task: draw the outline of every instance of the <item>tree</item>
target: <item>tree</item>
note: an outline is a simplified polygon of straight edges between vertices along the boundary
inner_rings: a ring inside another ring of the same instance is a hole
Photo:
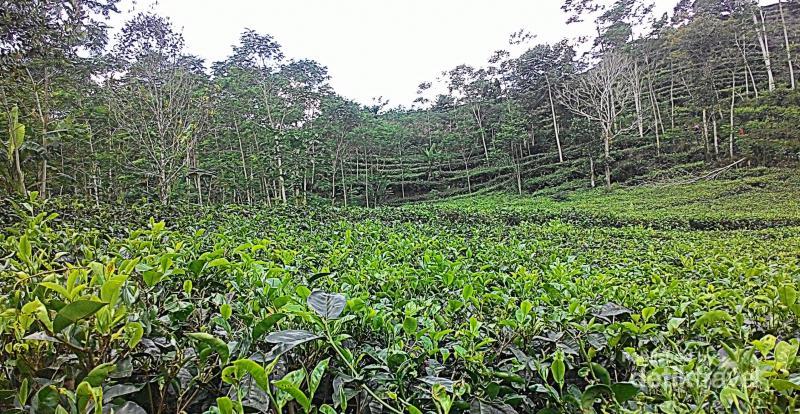
[[[518,194],[522,195],[522,168],[523,148],[527,133],[525,126],[525,121],[522,115],[522,111],[518,104],[514,104],[507,102],[499,132],[497,138],[503,148],[507,151],[506,156],[514,170],[514,175]]]
[[[571,111],[599,124],[602,131],[604,153],[605,181],[608,188],[611,184],[611,172],[610,168],[611,160],[610,149],[615,138],[635,127],[635,122],[625,126],[623,120],[624,113],[633,96],[633,90],[630,71],[631,63],[629,58],[619,53],[613,53],[604,57],[602,61],[587,72],[576,77],[564,88],[560,92],[561,102]]]
[[[464,105],[468,107],[475,122],[480,136],[485,158],[487,163],[489,162],[489,150],[487,141],[486,126],[486,107],[497,98],[499,91],[499,85],[489,79],[486,71],[482,69],[476,69],[470,66],[465,65],[461,65],[451,70],[448,74],[449,78],[448,89],[454,99],[454,105]]]
[[[110,92],[109,108],[122,136],[126,139],[135,140],[140,150],[128,165],[149,181],[150,177],[154,178],[159,200],[165,204],[169,202],[173,184],[187,169],[187,158],[194,149],[198,138],[202,131],[206,110],[207,97],[204,91],[204,77],[201,62],[195,58],[182,54],[183,38],[173,31],[168,20],[154,15],[138,14],[124,27],[115,57],[123,73],[118,79],[111,73],[107,83]]]
[[[783,0],[778,0],[779,15],[780,17],[783,35],[784,37],[785,47],[787,55],[787,63],[789,72],[790,82],[790,88],[795,91],[796,88],[796,82],[795,78],[794,65],[792,57],[792,45],[791,45],[784,11],[783,6]]]
[[[536,109],[542,105],[546,105],[547,118],[550,119],[560,162],[564,161],[559,125],[557,95],[553,92],[560,88],[567,77],[574,73],[575,67],[574,60],[575,54],[574,50],[565,40],[555,45],[537,45],[525,52],[514,62],[513,69],[510,73],[510,96],[519,101],[531,116]]]
[[[106,27],[101,21],[117,11],[116,6],[119,0],[100,0],[88,2],[79,2],[67,0],[21,0],[4,3],[0,12],[0,93],[3,97],[4,111],[10,113],[16,106],[18,115],[26,119],[28,142],[31,153],[38,163],[36,174],[38,191],[45,198],[48,194],[48,188],[52,138],[57,132],[55,127],[68,109],[60,107],[59,96],[66,96],[61,89],[63,84],[75,76],[88,78],[79,67],[88,60],[78,52],[84,51],[95,57],[104,49],[106,41]]]

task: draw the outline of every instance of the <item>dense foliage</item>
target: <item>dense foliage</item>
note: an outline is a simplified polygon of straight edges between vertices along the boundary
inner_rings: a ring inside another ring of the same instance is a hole
[[[503,188],[523,193],[560,186],[565,189],[587,188],[602,183],[639,181],[656,173],[673,177],[746,158],[745,164],[767,166],[796,165],[798,158],[797,128],[800,99],[796,90],[800,8],[796,0],[784,0],[760,8],[755,1],[680,0],[669,15],[656,16],[649,0],[570,0],[562,2],[570,22],[593,21],[597,34],[593,39],[574,39],[536,45],[524,30],[512,35],[507,50],[495,52],[484,67],[458,66],[419,86],[419,98],[412,107],[391,108],[380,98],[371,105],[356,104],[336,94],[329,85],[327,69],[319,62],[285,56],[279,39],[246,29],[225,60],[211,63],[187,54],[182,37],[165,17],[144,13],[132,16],[110,42],[103,18],[117,11],[117,0],[78,2],[63,0],[3,2],[0,29],[0,116],[6,160],[0,168],[0,184],[9,192],[37,191],[43,196],[77,194],[94,199],[96,204],[144,199],[169,202],[272,204],[276,202],[298,204],[321,198],[332,204],[372,206]]]
[[[507,197],[455,200],[444,204],[371,209],[214,207],[100,206],[67,199],[43,203],[34,197],[3,213],[9,226],[0,237],[0,361],[0,406],[9,411],[76,413],[114,409],[117,413],[210,412],[503,413],[526,412],[783,412],[797,409],[800,378],[797,283],[800,279],[800,232],[781,220],[800,217],[796,194],[778,190],[774,174],[731,181],[603,192],[599,190],[532,201]],[[632,203],[651,190],[670,202]],[[737,231],[716,211],[739,211]],[[686,217],[726,230],[694,231]],[[758,199],[759,210],[740,207],[746,199]],[[711,203],[706,194],[731,194]],[[795,181],[797,174],[770,172]],[[613,228],[597,217],[614,217]]]

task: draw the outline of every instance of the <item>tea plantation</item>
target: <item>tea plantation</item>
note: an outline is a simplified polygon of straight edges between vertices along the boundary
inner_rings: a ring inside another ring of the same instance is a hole
[[[243,413],[588,413],[592,412],[731,413],[791,412],[800,408],[799,314],[797,286],[800,276],[800,189],[796,173],[777,171],[762,176],[654,187],[621,188],[531,197],[494,195],[379,209],[215,207],[99,206],[70,199],[17,202],[3,210],[6,228],[0,237],[0,406],[3,412],[70,413]]]

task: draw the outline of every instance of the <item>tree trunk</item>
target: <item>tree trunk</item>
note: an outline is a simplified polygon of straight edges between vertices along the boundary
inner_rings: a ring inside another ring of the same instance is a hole
[[[782,0],[778,0],[779,11],[782,24],[783,31],[787,56],[787,61],[789,69],[790,81],[790,88],[794,91],[796,88],[796,84],[793,64],[791,50],[791,45],[789,39],[788,30],[786,24],[785,18],[782,5]]]
[[[167,205],[169,202],[169,194],[170,186],[167,177],[165,168],[160,166],[159,170],[158,182],[159,200],[163,205]]]
[[[13,152],[14,168],[16,172],[17,186],[17,192],[23,196],[27,198],[27,189],[25,183],[24,174],[22,169],[19,151],[19,148],[15,148]]]
[[[754,11],[752,13],[752,17],[756,30],[757,35],[759,40],[759,44],[761,49],[765,67],[767,72],[769,89],[770,91],[774,91],[775,85],[774,77],[771,64],[771,60],[768,41],[764,19],[763,9],[759,7],[760,23]]]
[[[675,74],[671,73],[670,91],[670,113],[671,129],[674,130],[675,128],[675,110],[674,87],[674,75]],[[672,73],[672,65],[671,67],[671,71]]]
[[[284,173],[282,163],[282,157],[280,145],[278,134],[275,134],[274,139],[274,148],[278,173],[278,182],[280,193],[279,193],[281,201],[285,204],[287,201]]]
[[[610,130],[613,126],[610,125],[606,127],[604,139],[604,151],[605,181],[606,187],[610,189],[611,185],[611,178],[610,163],[611,159],[610,154],[610,148],[611,134]]]
[[[478,125],[484,150],[485,158],[488,165],[489,160],[488,147],[486,141],[486,136],[485,131],[483,127],[482,119],[480,113],[480,107],[473,107],[472,111]]]
[[[238,124],[236,124],[236,133],[238,142],[238,146],[240,155],[242,171],[247,200],[247,204],[251,204],[251,200],[249,180],[248,174],[245,154],[243,148],[242,140],[238,128]]]
[[[596,188],[595,172],[593,158],[590,154],[589,158],[590,164],[590,178],[591,188]]]
[[[42,102],[49,94],[49,80],[48,73],[45,68],[42,81],[43,92],[41,96],[37,87],[37,83],[34,79],[30,71],[26,69],[29,78],[34,90],[33,94],[36,102],[36,107],[39,117],[42,129],[41,134],[41,141],[40,143],[43,154],[38,174],[39,186],[38,190],[41,197],[47,198],[47,178],[48,161],[47,144],[48,146],[47,136],[49,132],[49,114],[46,108],[49,107],[46,101]]]
[[[732,159],[734,156],[734,112],[735,108],[736,88],[736,71],[733,71],[733,78],[732,83],[731,94],[730,117],[730,123],[729,146],[729,154]]]
[[[640,139],[644,139],[644,130],[642,108],[642,101],[641,97],[642,93],[641,82],[640,80],[638,63],[634,63],[634,69],[633,73],[635,77],[633,90],[637,127]]]
[[[703,108],[702,112],[703,130],[703,138],[705,149],[706,156],[708,157],[710,151],[709,150],[709,136],[707,116],[707,109]]]
[[[464,157],[463,156],[466,173],[467,181],[468,191],[471,195],[472,192],[471,183],[471,175],[468,161],[468,157]]]
[[[755,96],[757,98],[759,97],[759,93],[757,85],[750,65],[748,60],[746,48],[744,44],[740,43],[738,35],[735,38],[736,44],[742,55],[742,56],[746,70],[745,79],[745,84],[748,90],[748,97],[749,95],[749,84],[747,81],[747,74],[749,74]]]
[[[365,203],[367,208],[369,208],[369,193],[368,170],[369,169],[368,162],[368,156],[365,148],[364,167],[364,176],[365,198]]]
[[[718,131],[718,127],[716,118],[716,114],[714,114],[713,116],[712,114],[713,136],[713,141],[715,156],[719,156],[719,146]]]
[[[660,118],[661,120],[660,111],[658,108],[658,103],[656,99],[656,96],[653,85],[652,78],[649,78],[649,83],[648,83],[650,95],[651,106],[653,114],[654,120],[654,130],[656,142],[656,151],[657,155],[660,155],[660,145],[659,122]],[[663,133],[663,122],[661,125]]]
[[[399,152],[399,157],[401,169],[401,199],[405,200],[405,190],[404,186],[405,176],[405,165],[403,161],[402,150],[400,147]]]
[[[554,131],[559,157],[559,163],[564,163],[562,148],[560,143],[559,130],[557,119],[555,111],[551,85],[548,78],[546,76],[546,80],[548,88],[548,94],[550,105],[552,117]]]
[[[343,160],[340,161],[341,178],[342,184],[341,182],[343,193],[343,202],[345,209],[347,206],[347,188],[345,179],[344,164]],[[335,175],[335,170],[334,173]]]

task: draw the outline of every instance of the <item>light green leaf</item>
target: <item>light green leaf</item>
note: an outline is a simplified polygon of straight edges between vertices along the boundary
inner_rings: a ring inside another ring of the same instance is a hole
[[[597,363],[590,363],[590,368],[595,377],[603,384],[607,385],[611,385],[611,378],[609,372],[601,365]]]
[[[795,287],[791,285],[787,284],[782,286],[778,290],[778,295],[780,300],[784,305],[789,306],[794,305],[797,301],[797,291]]]
[[[218,397],[217,400],[217,405],[219,410],[221,414],[234,414],[233,404],[232,400],[227,397]]]
[[[711,325],[717,324],[720,322],[728,322],[732,321],[732,317],[726,312],[722,310],[714,310],[706,312],[699,318],[695,321],[694,325],[694,329],[702,328]]]
[[[198,332],[196,333],[188,333],[187,336],[191,338],[195,339],[209,346],[215,350],[221,357],[222,363],[225,364],[228,360],[230,356],[230,352],[226,343],[220,339],[214,336],[207,333]]]
[[[229,320],[232,314],[232,309],[230,305],[226,303],[222,304],[220,308],[220,312],[222,316],[225,320]]]
[[[131,349],[136,347],[141,340],[143,336],[144,332],[142,325],[138,322],[130,322],[125,325],[125,330],[128,336],[127,343]]]
[[[558,350],[555,355],[552,363],[550,367],[551,372],[555,381],[560,385],[558,386],[563,386],[564,382],[565,374],[566,367],[564,361],[564,355],[562,351]]]
[[[328,366],[331,358],[326,358],[318,363],[309,376],[308,383],[308,388],[309,392],[308,397],[313,399],[317,389]]]
[[[116,370],[116,365],[113,363],[105,363],[100,365],[99,365],[90,371],[84,379],[84,381],[91,385],[93,387],[97,387],[101,385],[104,380],[108,377],[108,375]]]
[[[418,324],[417,319],[412,317],[408,316],[404,319],[402,327],[403,326],[404,331],[407,335],[412,336],[417,332]]]

